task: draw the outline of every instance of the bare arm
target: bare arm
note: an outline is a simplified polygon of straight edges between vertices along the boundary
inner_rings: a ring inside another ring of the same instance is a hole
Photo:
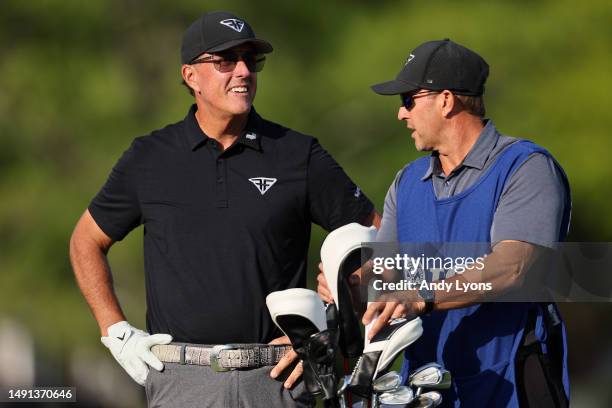
[[[494,247],[492,253],[485,258],[483,270],[471,268],[462,273],[444,280],[450,284],[451,290],[435,290],[435,296],[434,311],[460,308],[484,302],[505,294],[509,291],[521,288],[531,267],[537,258],[542,256],[542,250],[532,244],[520,241],[506,240],[499,243]],[[379,318],[370,331],[370,336],[376,334],[387,322],[390,318],[405,317],[412,318],[422,313],[425,308],[425,302],[421,300],[416,291],[404,291],[382,296],[381,301],[373,303],[368,309],[362,319],[364,324],[368,324],[379,313]],[[456,281],[463,283],[491,283],[491,291],[468,291],[456,290]]]
[[[107,327],[117,322],[126,320],[114,291],[112,277],[106,254],[113,244],[112,239],[105,234],[95,222],[88,210],[86,210],[76,225],[70,240],[70,259],[76,279],[82,293],[90,307],[99,326],[102,336],[107,336]]]
[[[527,270],[535,275],[536,271],[530,271],[530,267],[538,257],[542,255],[542,251],[535,245],[524,242],[507,240],[499,243],[494,247],[492,252],[484,261],[484,269],[480,271],[472,267],[462,274],[454,276],[446,280],[455,289],[455,281],[466,283],[491,283],[491,291],[459,291],[455,290],[443,291],[436,291],[436,303],[433,310],[446,310],[468,306],[495,298],[506,293],[511,290],[515,290],[521,288],[526,278]]]

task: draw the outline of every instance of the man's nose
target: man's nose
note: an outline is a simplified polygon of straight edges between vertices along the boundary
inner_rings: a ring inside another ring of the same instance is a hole
[[[233,72],[234,76],[244,77],[248,77],[251,73],[246,63],[241,59],[237,62]]]
[[[397,117],[400,121],[408,119],[409,113],[409,111],[403,106],[401,106],[398,111]]]

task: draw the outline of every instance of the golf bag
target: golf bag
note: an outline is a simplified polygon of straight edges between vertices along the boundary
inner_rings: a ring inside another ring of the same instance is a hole
[[[326,279],[335,303],[325,306],[316,292],[305,289],[291,289],[271,293],[265,300],[274,322],[289,338],[295,351],[303,361],[305,385],[310,393],[323,399],[327,405],[345,407],[344,395],[347,391],[372,400],[372,406],[376,407],[379,403],[396,404],[416,401],[418,406],[435,406],[434,401],[439,404],[441,399],[435,400],[436,394],[419,396],[421,389],[415,395],[410,387],[401,385],[402,379],[399,373],[387,371],[397,355],[420,337],[423,331],[421,319],[394,319],[374,336],[370,342],[365,342],[360,330],[359,319],[356,313],[358,299],[353,299],[347,278],[362,265],[362,250],[366,250],[365,259],[370,257],[372,250],[363,244],[375,241],[376,230],[356,224],[348,224],[330,233],[321,247],[321,258]],[[340,388],[334,366],[338,349],[346,358],[360,356],[351,376]],[[438,388],[446,387],[447,382],[445,377]],[[424,380],[414,386],[428,385]]]

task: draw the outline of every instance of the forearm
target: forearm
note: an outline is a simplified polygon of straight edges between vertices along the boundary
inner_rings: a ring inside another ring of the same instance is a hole
[[[100,243],[88,236],[77,226],[70,242],[70,259],[78,285],[90,308],[100,328],[101,334],[107,336],[106,328],[119,321],[126,320],[114,291],[112,277],[106,254],[107,248],[101,247]]]
[[[480,270],[473,266],[462,274],[458,274],[444,280],[450,290],[436,290],[434,310],[446,310],[468,306],[497,298],[511,291],[522,287],[526,274],[536,258],[537,252],[535,245],[517,241],[503,241],[496,245],[493,250],[483,261],[484,267]],[[464,290],[470,284],[479,284],[482,290]]]

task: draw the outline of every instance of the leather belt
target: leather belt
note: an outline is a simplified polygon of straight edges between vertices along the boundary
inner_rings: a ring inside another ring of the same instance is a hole
[[[161,362],[209,366],[214,370],[219,372],[232,370],[242,368],[255,368],[275,365],[281,360],[284,355],[292,349],[290,345],[241,344],[215,345],[217,346],[204,346],[185,344],[170,344],[166,345],[155,345],[150,349]]]

